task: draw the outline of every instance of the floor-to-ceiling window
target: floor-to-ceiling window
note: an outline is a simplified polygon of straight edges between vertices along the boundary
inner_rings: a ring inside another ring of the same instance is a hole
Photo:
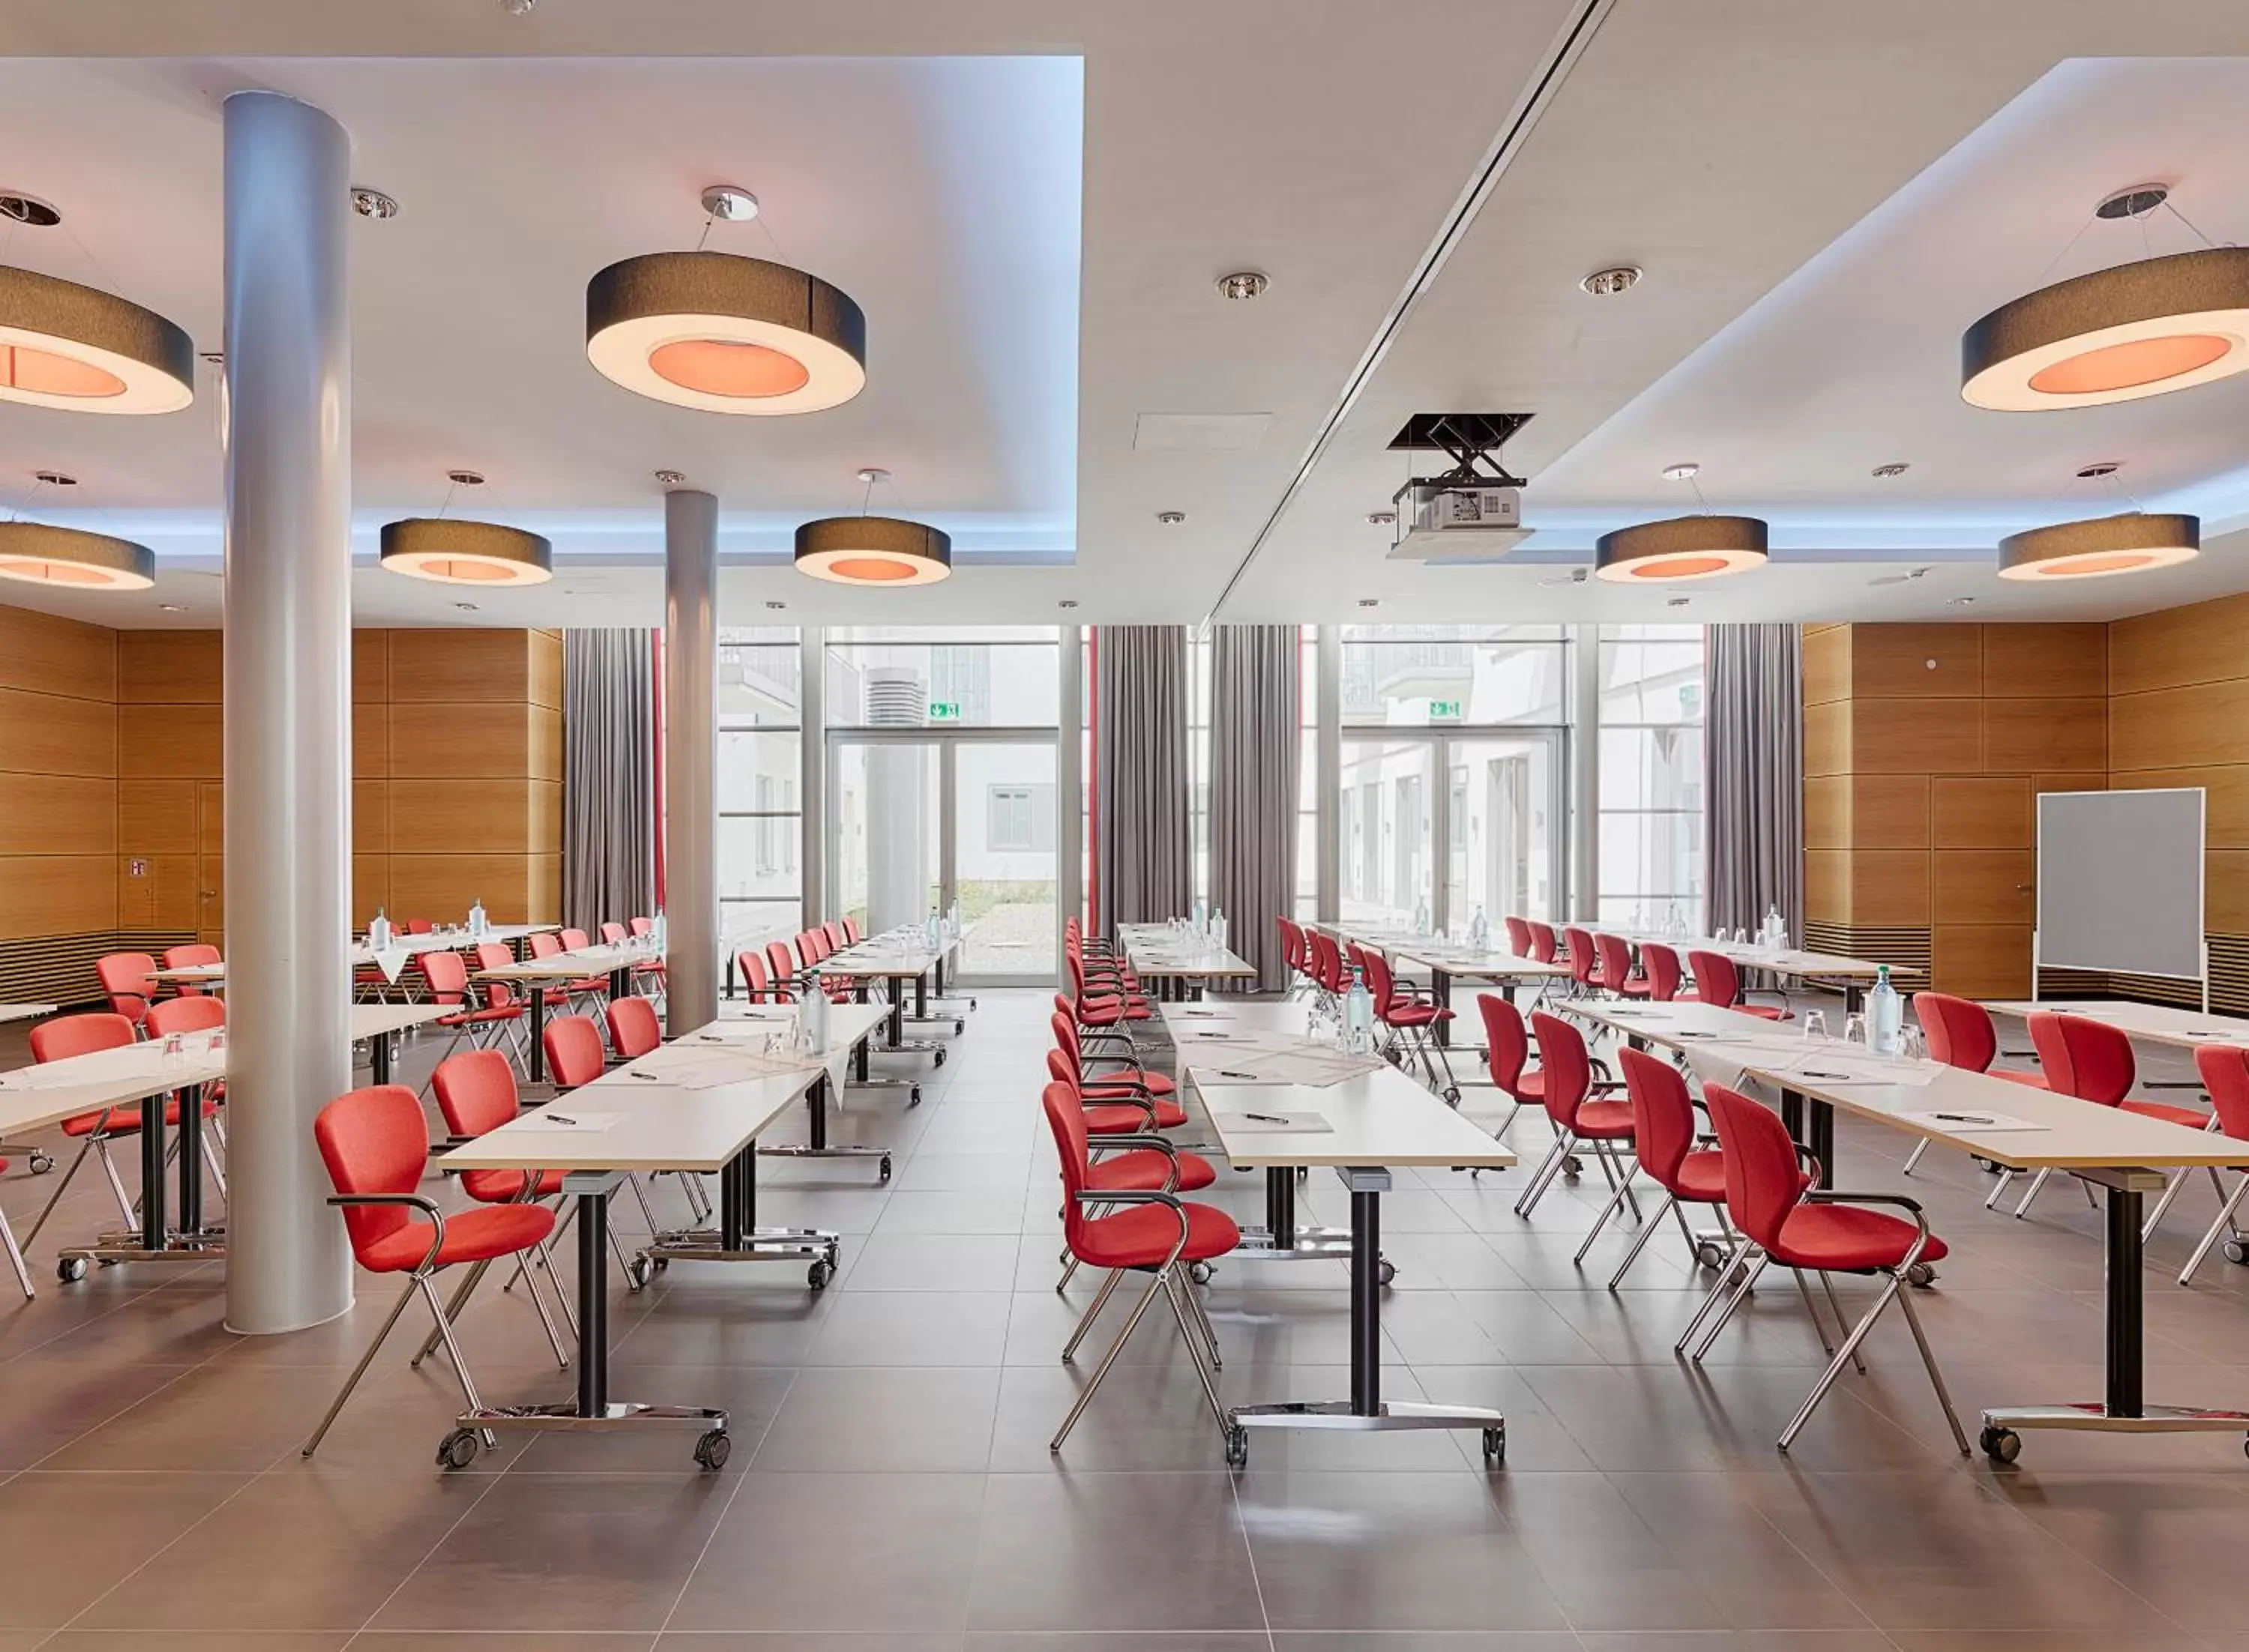
[[[719,898],[719,931],[725,956],[742,947],[794,933],[802,923],[800,650],[794,627],[723,627],[719,648],[716,873]]]
[[[1702,922],[1704,863],[1703,634],[1700,626],[1603,626],[1599,641],[1599,881],[1598,918],[1621,926],[1667,927],[1674,916],[1698,934]]]

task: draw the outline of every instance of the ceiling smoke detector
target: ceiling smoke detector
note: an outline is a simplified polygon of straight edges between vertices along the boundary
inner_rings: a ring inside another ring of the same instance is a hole
[[[1872,476],[1878,479],[1893,479],[1906,473],[1909,467],[1905,462],[1893,462],[1878,465],[1871,470]]]
[[[160,603],[161,611],[177,614],[187,612],[185,605],[171,603]]]
[[[1666,607],[1675,608],[1681,608],[1689,605],[1691,599],[1684,597],[1674,597],[1667,599]]]
[[[62,222],[59,211],[50,203],[39,198],[15,191],[0,192],[0,218],[11,223],[32,227],[53,227]]]
[[[1217,290],[1227,299],[1238,301],[1251,300],[1261,297],[1269,287],[1269,278],[1263,273],[1253,271],[1241,271],[1221,276],[1216,282]]]
[[[463,600],[453,603],[453,607],[457,611],[471,613],[479,612],[479,605],[474,602]]]
[[[1619,296],[1629,291],[1638,284],[1643,272],[1640,267],[1629,265],[1616,265],[1596,270],[1584,278],[1580,284],[1582,290],[1589,295],[1599,297]]]
[[[379,190],[366,187],[354,186],[351,191],[352,207],[358,216],[377,221],[386,220],[397,216],[400,208],[395,199]]]
[[[519,17],[527,15],[535,9],[538,0],[498,0],[499,8],[508,16]]]

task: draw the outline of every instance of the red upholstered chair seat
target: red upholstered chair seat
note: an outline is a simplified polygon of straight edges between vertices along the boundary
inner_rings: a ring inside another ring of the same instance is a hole
[[[1775,1243],[1768,1248],[1774,1260],[1789,1266],[1833,1271],[1861,1271],[1898,1266],[1916,1241],[1919,1230],[1915,1224],[1866,1207],[1843,1203],[1805,1203],[1790,1212]],[[1933,1264],[1949,1254],[1943,1238],[1932,1234],[1919,1259]]]
[[[1180,1239],[1180,1219],[1173,1210],[1163,1205],[1144,1205],[1086,1221],[1075,1250],[1085,1265],[1101,1268],[1153,1267],[1163,1263]],[[1240,1228],[1229,1216],[1212,1205],[1190,1204],[1185,1207],[1189,1228],[1181,1260],[1205,1260],[1225,1255],[1241,1244]]]

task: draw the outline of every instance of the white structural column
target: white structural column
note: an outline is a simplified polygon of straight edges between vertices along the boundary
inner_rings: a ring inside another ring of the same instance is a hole
[[[710,1022],[717,1014],[719,980],[718,888],[715,872],[717,728],[717,499],[707,492],[678,489],[665,495],[664,758],[665,762],[666,998],[668,1030],[675,1037]]]
[[[343,128],[321,111],[278,94],[253,91],[229,97],[224,107],[225,569],[224,710],[225,949],[228,956],[230,1171],[227,1324],[243,1333],[285,1333],[341,1315],[353,1301],[349,1252],[312,1131],[320,1107],[350,1087],[350,365],[347,243],[350,142]]]
[[[826,916],[827,798],[825,780],[826,672],[824,629],[806,626],[800,632],[800,876],[802,923],[808,928],[822,922]]]
[[[1594,921],[1599,917],[1599,627],[1596,624],[1579,624],[1572,627],[1573,680],[1571,699],[1571,834],[1572,845],[1570,893],[1562,917]]]
[[[1316,915],[1319,921],[1332,923],[1340,921],[1342,817],[1341,641],[1339,627],[1321,626],[1317,632],[1316,664]]]
[[[1083,628],[1064,625],[1059,631],[1059,721],[1056,752],[1056,953],[1058,971],[1063,951],[1063,929],[1071,916],[1083,920],[1084,816],[1083,783],[1084,743]]]

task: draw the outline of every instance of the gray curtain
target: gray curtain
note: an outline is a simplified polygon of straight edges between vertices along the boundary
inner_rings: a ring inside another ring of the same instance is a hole
[[[1098,905],[1095,927],[1111,936],[1119,922],[1158,921],[1187,914],[1193,901],[1186,637],[1180,626],[1101,627],[1095,631]]]
[[[1287,986],[1286,971],[1274,917],[1292,915],[1296,882],[1299,777],[1299,634],[1295,625],[1214,627],[1212,641],[1210,819],[1212,901],[1229,915],[1231,948],[1259,970],[1258,988],[1275,991]]]
[[[1803,937],[1801,634],[1795,625],[1712,625],[1706,631],[1705,799],[1706,882],[1709,927],[1756,930],[1769,907],[1777,902],[1793,937]]]
[[[653,633],[644,628],[565,630],[565,772],[562,899],[564,922],[595,934],[600,922],[654,913],[654,745]]]

